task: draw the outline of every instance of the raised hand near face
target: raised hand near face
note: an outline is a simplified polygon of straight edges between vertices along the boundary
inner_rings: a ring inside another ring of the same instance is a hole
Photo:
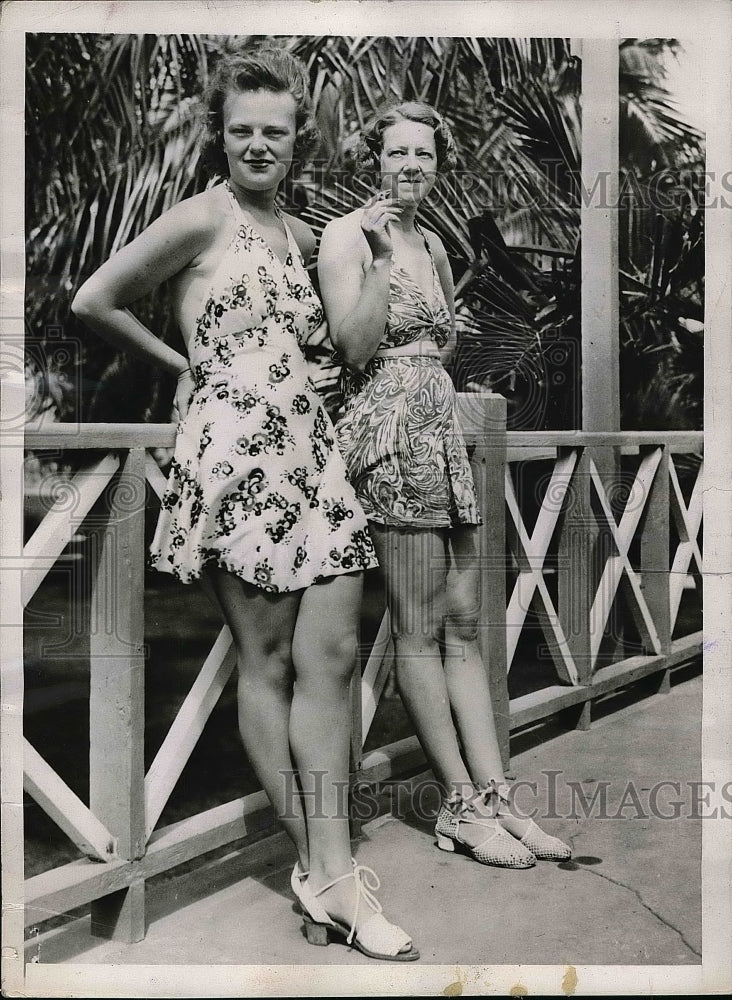
[[[361,228],[374,260],[391,258],[393,251],[392,241],[388,228],[390,222],[396,220],[400,217],[402,208],[398,201],[385,192],[381,192],[367,201],[364,207],[361,222]]]

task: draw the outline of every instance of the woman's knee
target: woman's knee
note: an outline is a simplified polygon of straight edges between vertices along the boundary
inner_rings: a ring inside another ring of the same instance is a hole
[[[329,676],[350,677],[354,667],[358,638],[359,616],[362,587],[362,573],[334,577],[320,584],[314,585],[304,593],[293,637],[292,654],[298,679],[308,673],[326,670]]]
[[[395,645],[405,647],[428,645],[440,642],[445,616],[445,599],[444,590],[431,591],[409,595],[407,599],[394,600],[390,601],[390,629]]]
[[[291,642],[273,638],[265,643],[247,644],[237,650],[237,665],[240,680],[249,686],[254,683],[265,685],[269,688],[287,690],[291,689],[294,679],[294,669]]]
[[[431,614],[418,621],[403,621],[392,615],[390,632],[398,658],[431,653],[438,649],[442,638],[442,615],[436,614]]]
[[[460,640],[464,642],[472,642],[477,639],[478,631],[478,623],[477,616],[471,615],[451,615],[447,619],[446,624],[454,635]]]
[[[459,582],[456,586],[452,587],[448,596],[448,605],[445,623],[461,640],[467,642],[474,641],[477,637],[480,609],[480,597],[478,587],[474,585],[472,580],[468,579]]]
[[[357,646],[357,630],[346,627],[338,626],[334,627],[332,622],[323,621],[323,628],[318,630],[309,629],[305,635],[296,633],[292,648],[294,667],[297,678],[303,679],[309,676],[326,674],[329,679],[345,682],[349,681],[355,665]]]

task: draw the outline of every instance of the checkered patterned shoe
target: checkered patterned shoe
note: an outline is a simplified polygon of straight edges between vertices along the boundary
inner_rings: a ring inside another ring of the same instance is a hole
[[[477,817],[471,804],[460,797],[456,792],[451,797],[444,801],[438,814],[435,830],[438,846],[441,850],[452,852],[458,850],[469,855],[482,864],[518,869],[532,867],[536,862],[536,858],[532,851],[503,829],[494,817]],[[486,838],[473,848],[465,843],[460,834],[461,827],[471,825],[485,828],[487,832]]]
[[[571,858],[572,851],[570,847],[558,838],[547,834],[537,826],[533,819],[528,819],[529,826],[526,832],[520,839],[519,843],[523,845],[534,854],[537,859],[561,861]]]
[[[571,858],[571,848],[561,840],[544,832],[532,819],[528,818],[528,828],[522,837],[518,838],[519,842],[532,852],[537,859],[561,861]],[[504,782],[499,783],[492,780],[488,785],[479,787],[475,796],[486,806],[493,795],[497,796],[500,804],[508,806],[510,787]]]

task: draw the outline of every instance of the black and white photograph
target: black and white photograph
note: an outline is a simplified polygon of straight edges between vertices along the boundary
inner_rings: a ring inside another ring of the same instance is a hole
[[[6,997],[716,995],[732,990],[728,942],[732,927],[732,587],[732,10],[724,3],[367,0],[83,3],[7,2],[2,10],[0,526],[2,698],[2,989]]]

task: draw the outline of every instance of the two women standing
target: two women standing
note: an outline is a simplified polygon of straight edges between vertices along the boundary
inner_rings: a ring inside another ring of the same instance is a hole
[[[477,698],[475,684],[485,677],[475,646],[477,570],[470,563],[478,517],[469,466],[454,415],[454,392],[438,359],[453,330],[451,281],[440,240],[416,227],[415,214],[452,139],[439,119],[384,118],[365,143],[395,187],[357,213],[329,226],[321,250],[321,285],[334,341],[346,360],[347,411],[336,432],[357,491],[350,485],[333,429],[310,379],[300,347],[325,319],[305,268],[315,243],[310,227],[278,210],[277,189],[297,158],[306,158],[316,140],[303,65],[279,48],[222,58],[208,90],[207,151],[210,164],[225,181],[174,207],[100,268],[78,292],[72,308],[90,327],[115,344],[176,375],[179,422],[175,453],[152,548],[153,565],[186,583],[207,577],[237,646],[239,727],[250,762],[295,846],[298,858],[291,878],[311,943],[324,944],[334,930],[370,957],[401,961],[419,958],[408,934],[385,919],[373,892],[377,877],[351,859],[348,822],[338,799],[348,780],[349,684],[354,665],[363,570],[382,564],[397,647],[397,680],[428,757],[447,792],[437,827],[440,846],[466,846],[480,861],[488,848],[500,862],[534,863],[529,848],[552,839],[513,817],[487,818],[502,775],[487,689]],[[169,282],[188,358],[165,345],[128,310],[130,305],[165,282]],[[321,810],[315,815],[284,797],[294,770],[303,792],[322,774]],[[468,763],[463,765],[449,715],[454,710]],[[444,667],[438,645],[441,620],[445,621]],[[435,574],[435,550],[443,562]]]

